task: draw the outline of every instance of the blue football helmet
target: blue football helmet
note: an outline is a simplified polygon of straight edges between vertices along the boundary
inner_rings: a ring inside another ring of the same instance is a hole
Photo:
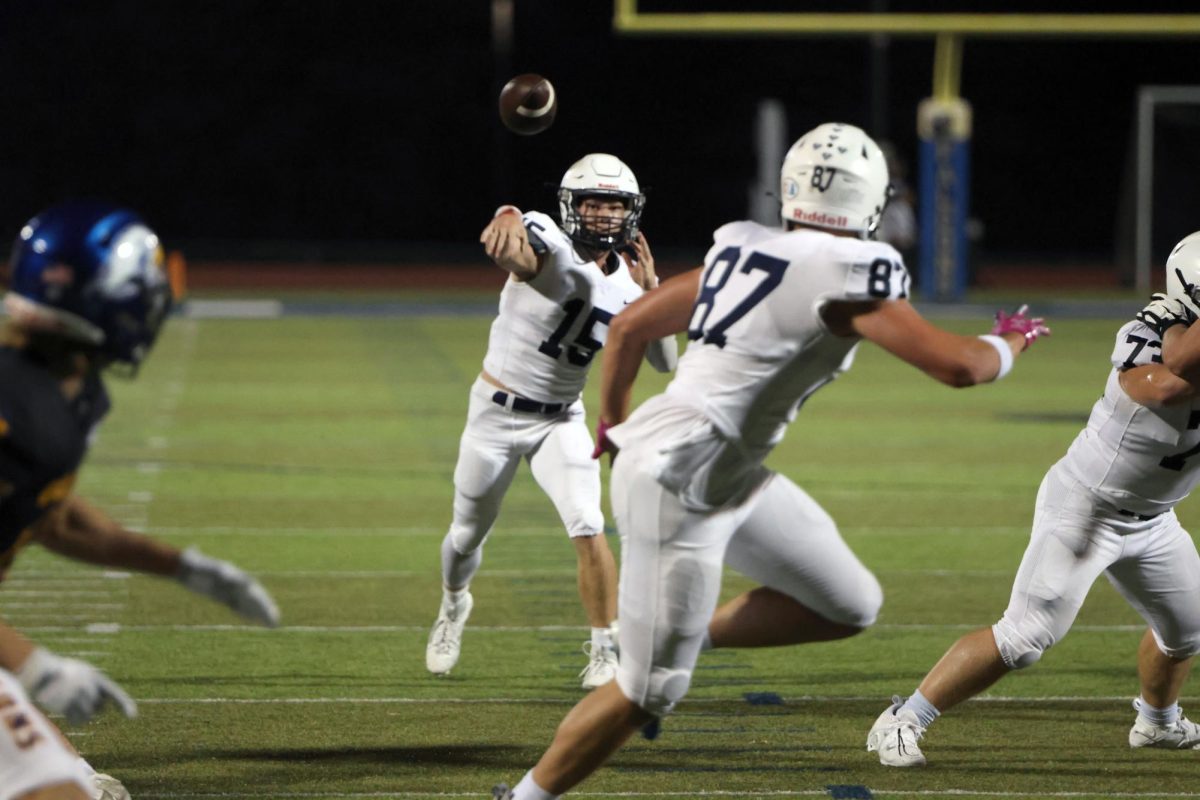
[[[73,202],[54,206],[31,219],[19,232],[9,264],[10,289],[4,299],[6,310],[18,324],[32,331],[52,333],[90,345],[104,362],[121,362],[135,368],[148,353],[171,306],[171,290],[164,269],[164,250],[155,234],[133,210],[97,202]]]

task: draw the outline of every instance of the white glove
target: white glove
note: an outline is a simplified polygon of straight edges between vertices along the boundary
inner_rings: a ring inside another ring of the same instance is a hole
[[[192,547],[182,553],[180,568],[176,578],[189,589],[206,596],[229,607],[242,616],[269,627],[275,627],[279,624],[280,613],[277,605],[265,588],[255,579],[233,564],[206,556]]]
[[[136,702],[115,683],[92,665],[80,660],[58,656],[38,646],[15,674],[32,699],[46,710],[64,715],[71,724],[80,724],[93,718],[110,699],[125,716],[131,718],[137,715]]]

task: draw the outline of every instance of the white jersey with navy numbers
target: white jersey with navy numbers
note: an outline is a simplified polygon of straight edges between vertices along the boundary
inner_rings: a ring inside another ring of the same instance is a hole
[[[492,325],[483,366],[489,374],[521,396],[544,402],[572,402],[581,395],[593,357],[606,341],[609,320],[644,292],[633,279],[624,257],[613,254],[617,267],[607,276],[594,261],[587,261],[576,252],[572,241],[547,214],[530,211],[523,216],[532,248],[543,257],[543,266],[536,277],[524,282],[509,278],[500,296],[499,313]]]
[[[645,437],[667,442],[664,450],[675,454],[663,463],[664,486],[676,482],[672,475],[692,483],[686,503],[699,508],[719,505],[733,498],[779,441],[805,399],[851,366],[858,338],[833,335],[825,326],[819,312],[830,301],[898,300],[907,297],[908,276],[899,254],[888,244],[841,237],[809,229],[790,231],[751,222],[733,222],[718,229],[708,253],[688,332],[690,343],[665,394],[644,404],[610,436],[619,446]],[[685,431],[687,408],[700,412],[706,424]],[[717,469],[703,470],[696,459],[720,465]],[[703,485],[695,485],[703,471]]]
[[[1094,405],[1087,424],[1072,444],[1062,464],[1076,479],[1120,509],[1140,515],[1154,515],[1167,510],[1186,497],[1200,480],[1200,398],[1160,408],[1148,408],[1133,401],[1120,386],[1119,371],[1137,366],[1162,362],[1160,337],[1140,321],[1131,321],[1119,330],[1111,360],[1113,366],[1102,397]]]

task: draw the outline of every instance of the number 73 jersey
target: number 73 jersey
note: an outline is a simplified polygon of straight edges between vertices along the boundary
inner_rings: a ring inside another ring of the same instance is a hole
[[[608,324],[617,313],[643,293],[630,274],[624,258],[613,253],[610,258],[611,271],[607,274],[594,262],[578,256],[570,238],[545,214],[529,211],[523,216],[531,244],[542,260],[543,266],[535,278],[522,282],[509,278],[500,294],[499,313],[491,327],[483,369],[522,396],[543,402],[571,403],[581,395],[593,357],[606,341]]]
[[[1111,359],[1113,365],[1103,395],[1094,405],[1085,428],[1075,439],[1063,461],[1063,466],[1082,483],[1118,508],[1141,515],[1155,515],[1166,511],[1185,498],[1200,481],[1200,397],[1156,409],[1142,406],[1127,395],[1120,384],[1119,371],[1150,364],[1162,364],[1160,337],[1140,321],[1131,321],[1119,329]]]
[[[831,301],[902,300],[908,295],[908,276],[899,254],[888,244],[836,236],[811,229],[787,231],[750,222],[734,222],[717,229],[709,252],[688,329],[689,344],[666,394],[698,407],[727,438],[739,444],[744,456],[761,460],[778,441],[806,398],[851,366],[857,337],[838,337],[827,330],[819,313]]]

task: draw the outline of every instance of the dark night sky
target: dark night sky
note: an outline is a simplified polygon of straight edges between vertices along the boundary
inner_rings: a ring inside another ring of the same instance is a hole
[[[385,252],[400,259],[420,249],[406,243],[472,244],[492,208],[503,200],[553,211],[545,181],[556,182],[568,164],[591,149],[615,152],[628,162],[651,193],[645,220],[652,242],[701,251],[714,226],[745,214],[747,186],[755,171],[751,124],[757,101],[771,96],[786,103],[791,137],[829,118],[870,125],[869,45],[863,38],[753,39],[616,38],[608,1],[516,0],[516,39],[510,63],[498,69],[490,47],[489,2],[435,0],[223,0],[159,2],[148,0],[9,0],[0,11],[0,67],[4,117],[0,156],[6,190],[0,198],[0,235],[10,236],[31,212],[66,196],[108,196],[139,208],[169,241],[192,243],[198,250],[292,254],[282,242],[393,243]],[[1050,254],[1060,258],[1111,258],[1121,229],[1137,86],[1152,84],[1200,84],[1198,40],[973,40],[965,42],[962,90],[975,112],[973,211],[987,226],[982,248],[995,256]],[[931,90],[932,39],[893,39],[889,45],[884,129],[871,131],[915,156],[915,104]],[[495,94],[510,73],[536,71],[553,79],[561,97],[557,124],[543,135],[520,139],[498,128]],[[1178,154],[1169,171],[1194,192],[1200,170],[1194,129],[1167,142]],[[660,9],[688,6],[681,0],[657,0]],[[797,7],[800,3],[764,2],[760,7]]]

